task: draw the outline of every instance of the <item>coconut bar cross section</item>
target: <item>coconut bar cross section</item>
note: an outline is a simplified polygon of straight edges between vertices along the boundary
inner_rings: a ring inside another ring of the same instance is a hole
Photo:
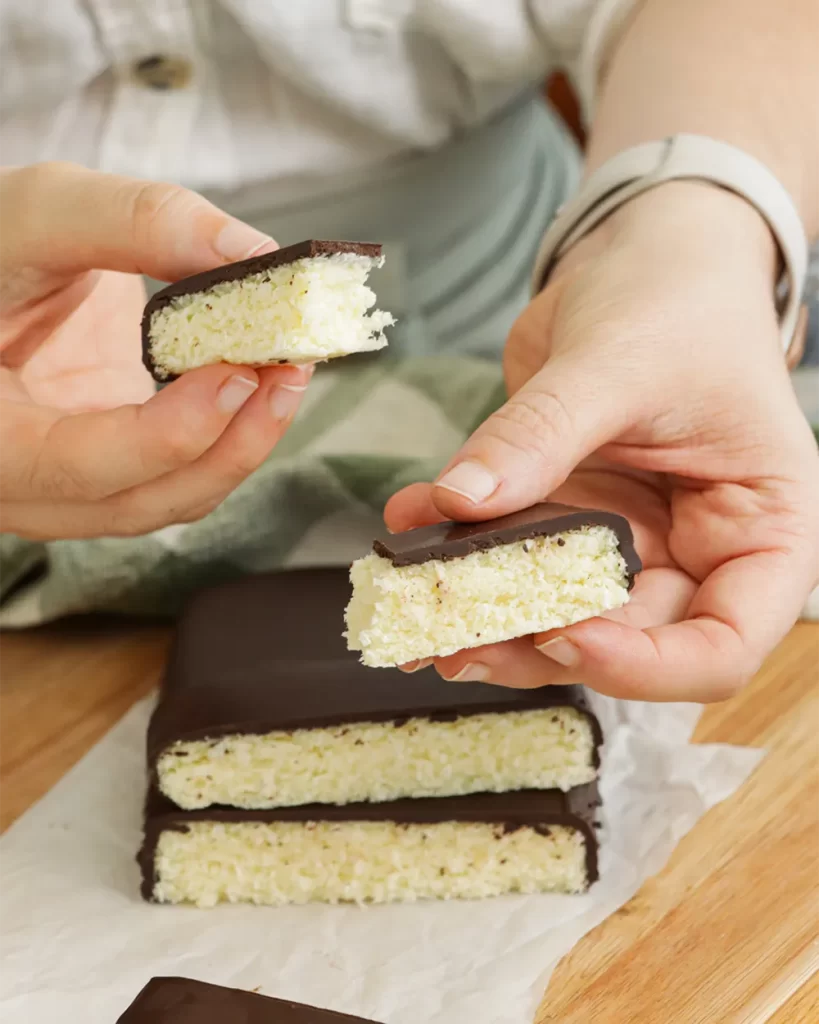
[[[367,283],[370,272],[384,264],[381,244],[319,240],[309,240],[274,252],[216,268],[169,285],[149,299],[142,320],[143,361],[156,380],[167,381],[196,368],[220,362],[253,366],[311,363],[386,347],[385,329],[395,322],[391,314],[373,308],[377,297]]]
[[[378,1024],[366,1019],[242,990],[180,977],[155,977],[148,982],[127,1010],[119,1018],[116,1024]]]
[[[345,804],[535,789],[568,790],[596,779],[602,733],[580,686],[523,690],[443,681],[432,668],[411,674],[365,668],[347,648],[341,635],[342,613],[351,592],[345,569],[336,568],[258,575],[214,587],[196,596],[181,617],[147,738],[150,782],[167,799],[187,811],[218,805],[255,809],[317,804]]]
[[[313,902],[366,904],[415,901],[421,899],[476,899],[512,893],[581,893],[598,878],[596,820],[600,801],[595,782],[566,792],[537,790],[337,806],[317,805],[251,811],[228,808],[182,811],[153,791],[146,806],[144,842],[138,858],[143,876],[142,895],[147,901],[212,907],[223,902],[278,906]]]
[[[492,520],[472,524],[446,522],[376,539],[371,553],[353,563],[350,573],[354,593],[346,611],[348,647],[359,652],[363,663],[372,667],[389,667],[512,639],[581,621],[626,604],[635,575],[642,569],[627,519],[611,512],[547,503]]]

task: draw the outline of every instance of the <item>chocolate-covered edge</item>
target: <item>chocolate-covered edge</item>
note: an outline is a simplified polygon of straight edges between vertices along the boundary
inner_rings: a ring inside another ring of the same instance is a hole
[[[236,1003],[235,1010],[256,1011],[267,1015],[268,1024],[285,1024],[281,1016],[286,1011],[286,1024],[335,1024],[379,1024],[371,1020],[255,992],[177,976],[157,976],[150,979],[119,1018],[116,1024],[141,1024],[146,1021],[155,1024],[157,1010],[174,1010],[178,1006],[185,1011],[185,1020],[191,1021],[190,1010],[196,1008],[199,1024],[205,1024],[209,1021],[220,1024],[233,1024],[223,1014],[225,1010],[224,1001],[229,999]],[[166,990],[182,991],[184,1003],[160,1006],[153,1005],[155,995],[161,997]],[[260,1016],[254,1011],[253,1021],[258,1021]],[[208,1014],[209,1007],[213,1007],[213,1015]],[[214,1001],[220,1003],[214,1008]]]
[[[594,746],[593,766],[596,770],[600,765],[600,748],[604,742],[602,728],[590,705],[582,686],[575,684],[553,687],[543,687],[537,693],[546,699],[513,705],[505,703],[500,696],[496,704],[476,705],[431,712],[409,708],[397,713],[384,712],[323,716],[317,714],[313,718],[295,722],[267,718],[254,721],[231,721],[221,725],[202,728],[169,730],[162,720],[165,714],[166,686],[161,687],[159,700],[151,716],[146,739],[146,753],[151,781],[156,781],[158,760],[166,750],[176,744],[220,739],[231,736],[262,736],[272,733],[289,733],[299,730],[331,728],[337,726],[392,722],[397,727],[401,727],[411,720],[435,722],[452,722],[477,715],[492,714],[501,715],[566,708],[574,710],[585,717],[590,726]],[[396,685],[400,686],[404,676],[396,670]],[[225,685],[240,686],[242,680],[238,680]]]
[[[347,253],[379,258],[382,253],[382,245],[377,243],[324,240],[306,240],[267,254],[220,266],[175,282],[153,295],[145,307],[141,324],[142,348],[143,363],[155,380],[164,383],[174,380],[178,375],[161,375],[153,359],[151,351],[151,321],[154,313],[171,303],[173,299],[185,295],[203,292],[218,284],[237,281],[255,274],[303,259]]]
[[[532,507],[491,520],[473,523],[460,523],[449,521],[395,534],[386,534],[373,541],[373,552],[389,560],[398,568],[435,560],[446,561],[464,557],[475,552],[538,537],[552,536],[589,526],[606,526],[617,535],[619,547],[625,562],[629,589],[633,586],[634,577],[643,567],[635,548],[632,530],[627,519],[613,512],[564,505],[557,503],[541,503]]]
[[[599,769],[603,732],[582,685],[562,685],[522,691],[477,683],[468,687],[441,679],[432,667],[407,676],[396,669],[363,668],[334,627],[351,589],[346,570],[339,567],[259,574],[205,588],[188,601],[177,627],[146,737],[146,760],[150,778],[156,781],[158,757],[178,743],[358,724],[392,722],[398,727],[412,719],[449,722],[479,714],[505,714],[568,707],[583,715],[590,725],[594,747],[593,766]],[[307,611],[294,617],[306,630],[284,657],[276,640],[282,619],[271,613],[279,601],[287,601],[289,613],[304,606]]]
[[[152,786],[146,798],[143,842],[136,858],[142,873],[141,895],[147,902],[154,902],[154,889],[158,879],[155,867],[155,857],[160,835],[166,831],[186,831],[188,822],[257,822],[386,821],[398,824],[432,824],[448,821],[493,823],[509,831],[524,827],[545,829],[559,825],[575,828],[583,834],[585,843],[587,882],[590,887],[598,878],[598,840],[595,831],[595,820],[601,801],[596,781],[564,791],[557,790],[520,790],[503,793],[482,793],[448,797],[410,798],[379,803],[354,803],[341,806],[312,804],[293,807],[251,810],[220,806],[194,811],[180,810]],[[508,804],[518,804],[531,799],[535,806],[527,814],[525,808],[516,807],[511,813]],[[537,801],[561,804],[544,812],[536,812]]]

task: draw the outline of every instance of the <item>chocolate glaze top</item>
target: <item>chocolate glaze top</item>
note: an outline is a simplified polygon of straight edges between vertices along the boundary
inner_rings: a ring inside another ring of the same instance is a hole
[[[378,1024],[361,1018],[249,992],[180,977],[156,977],[149,981],[126,1011],[118,1020],[117,1024]]]
[[[158,377],[151,353],[151,323],[154,313],[168,305],[176,298],[205,291],[219,284],[234,282],[267,270],[308,258],[348,253],[377,258],[382,255],[382,245],[378,243],[320,240],[307,240],[263,255],[220,266],[175,282],[153,295],[145,307],[141,324],[143,356],[143,363],[156,379],[169,380],[173,377]]]
[[[446,561],[466,556],[472,553],[528,539],[554,535],[588,526],[602,526],[610,528],[617,536],[621,552],[625,561],[630,584],[643,566],[635,549],[631,527],[625,518],[615,513],[546,502],[495,519],[473,523],[457,523],[448,521],[396,534],[386,534],[374,541],[373,551],[399,567],[436,560]]]
[[[594,827],[600,802],[597,784],[593,782],[572,788],[567,794],[559,790],[522,790],[500,793],[481,793],[458,796],[413,799],[409,798],[378,803],[367,802],[338,805],[317,804],[256,810],[247,810],[218,806],[192,811],[182,811],[152,787],[146,802],[144,843],[138,857],[143,877],[142,894],[145,899],[151,899],[155,881],[154,857],[160,835],[167,830],[185,831],[188,824],[194,822],[244,823],[343,821],[382,821],[403,824],[431,824],[452,821],[496,824],[506,832],[527,826],[543,832],[555,824],[579,829],[585,840],[587,875],[590,884],[598,879],[597,849],[598,842]]]
[[[462,715],[519,711],[569,705],[588,717],[597,745],[602,742],[601,730],[580,686],[554,686],[527,690],[472,683],[466,685],[441,679],[432,668],[411,674],[364,667],[342,638],[343,611],[351,592],[346,570],[337,568],[258,575],[214,587],[196,596],[181,617],[148,735],[148,758],[152,769],[163,750],[178,741],[372,721],[403,721],[416,716],[448,721]]]

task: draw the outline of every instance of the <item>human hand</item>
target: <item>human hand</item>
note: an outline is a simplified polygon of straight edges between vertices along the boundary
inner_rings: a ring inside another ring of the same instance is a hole
[[[29,538],[43,539],[136,534],[204,516],[265,459],[295,414],[310,375],[310,368],[282,367],[258,370],[221,364],[188,373],[159,392],[141,362],[140,323],[145,297],[139,273],[161,280],[173,280],[277,247],[269,238],[224,214],[198,195],[177,187],[96,173],[67,163],[0,170],[0,528]]]
[[[644,566],[626,607],[547,634],[462,652],[435,663],[442,676],[524,687],[581,681],[606,694],[633,699],[714,701],[729,697],[745,684],[795,620],[819,573],[819,462],[814,438],[795,401],[781,349],[772,292],[776,254],[765,224],[743,200],[705,185],[679,182],[648,192],[624,207],[572,251],[546,289],[532,301],[511,330],[504,369],[511,399],[473,434],[434,485],[413,485],[392,498],[385,513],[390,529],[401,530],[445,518],[480,520],[504,514],[544,499],[617,511],[630,519]]]

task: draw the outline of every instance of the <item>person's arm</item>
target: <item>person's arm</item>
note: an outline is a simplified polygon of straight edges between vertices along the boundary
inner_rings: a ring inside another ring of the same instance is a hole
[[[481,521],[551,498],[567,504],[610,509],[630,518],[644,566],[626,608],[532,638],[462,652],[435,663],[443,677],[525,687],[580,681],[617,697],[657,700],[720,700],[744,685],[791,626],[819,575],[819,464],[815,440],[795,400],[782,351],[775,297],[776,246],[765,222],[750,202],[707,183],[676,181],[656,187],[625,204],[564,255],[548,282],[512,327],[504,358],[510,400],[474,432],[431,488],[419,485],[391,500],[385,516],[394,531],[438,518]],[[769,166],[791,192],[811,233],[818,229],[816,0],[645,0],[612,49],[592,130],[590,167],[625,148],[680,132],[710,135],[744,149]]]
[[[816,101],[819,96],[819,4],[814,0],[654,0],[637,0],[634,14],[612,49],[602,73],[600,92],[588,144],[586,169],[590,172],[624,148],[682,132],[707,135],[742,148],[766,165],[789,191],[801,214],[809,238],[819,235],[819,120]]]

